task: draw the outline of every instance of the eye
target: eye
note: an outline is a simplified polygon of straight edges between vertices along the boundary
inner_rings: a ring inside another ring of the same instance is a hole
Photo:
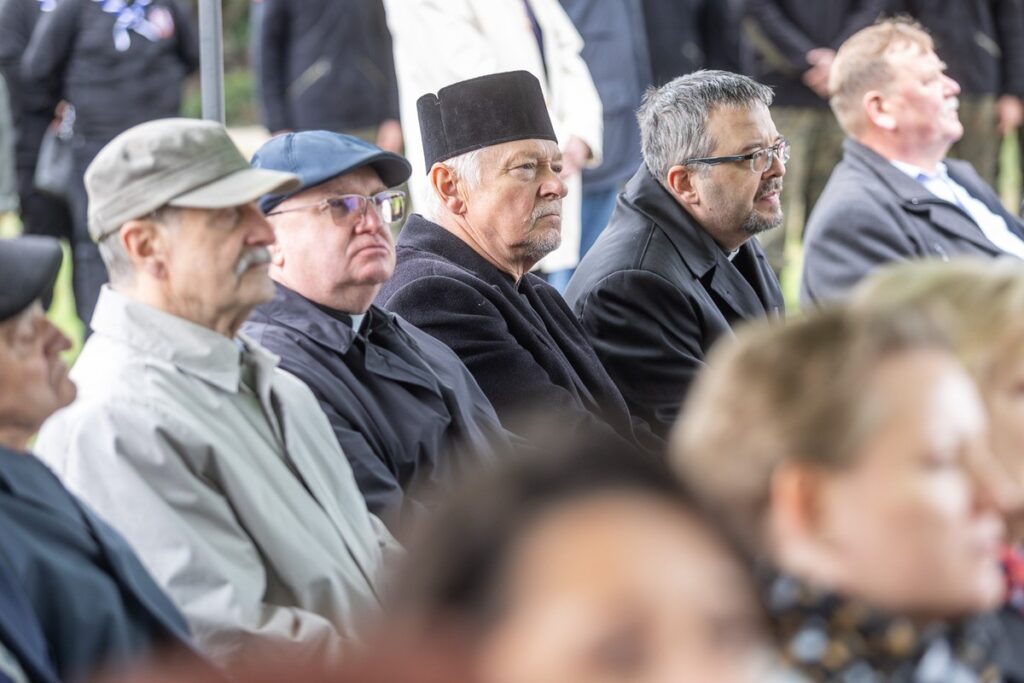
[[[559,161],[550,163],[551,168],[554,173],[559,174],[563,171],[563,162]]]

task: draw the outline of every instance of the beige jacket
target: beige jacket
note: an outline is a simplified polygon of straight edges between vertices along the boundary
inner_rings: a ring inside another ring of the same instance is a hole
[[[249,340],[232,341],[205,328],[147,306],[104,287],[92,323],[94,330],[71,374],[79,392],[77,400],[45,423],[35,450],[66,484],[129,540],[152,575],[182,610],[200,644],[216,661],[231,661],[242,641],[254,639],[336,658],[347,642],[357,640],[361,621],[378,611],[384,567],[399,548],[380,522],[367,511],[348,463],[311,391],[294,377],[276,368],[277,358]]]
[[[480,75],[522,69],[533,73],[541,82],[559,143],[564,144],[571,135],[581,138],[592,150],[591,166],[600,164],[602,152],[603,114],[601,102],[581,53],[584,42],[557,0],[529,0],[542,31],[544,50],[543,61],[522,0],[385,0],[389,25],[393,38],[406,155],[414,166],[409,186],[415,207],[423,207],[427,184],[416,106],[417,98],[453,83]],[[562,246],[542,261],[541,268],[549,272],[574,267],[579,255],[581,179],[578,173],[569,180],[569,194],[563,204]]]

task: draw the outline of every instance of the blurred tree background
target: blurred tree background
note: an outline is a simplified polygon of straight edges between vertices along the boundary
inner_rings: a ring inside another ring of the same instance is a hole
[[[224,36],[225,87],[225,107],[227,126],[246,126],[259,124],[259,115],[255,92],[255,83],[251,65],[249,30],[249,5],[260,0],[222,0]],[[199,78],[197,73],[190,80],[187,86],[183,108],[185,116],[196,117],[201,116],[201,107]],[[198,0],[187,0],[192,10],[194,18],[198,21]]]

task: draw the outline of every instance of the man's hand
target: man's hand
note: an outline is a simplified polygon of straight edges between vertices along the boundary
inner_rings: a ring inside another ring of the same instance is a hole
[[[823,99],[828,99],[828,84],[831,67],[835,56],[835,51],[829,48],[816,48],[809,51],[806,56],[806,61],[812,66],[802,75],[802,82]]]
[[[566,179],[579,172],[580,172],[592,155],[591,149],[583,140],[576,136],[571,136],[566,143],[562,151],[562,156],[563,167],[559,177]]]
[[[402,153],[403,137],[400,122],[394,119],[388,119],[381,122],[378,128],[376,143],[377,146],[384,150],[398,154]]]
[[[1018,128],[1024,123],[1024,102],[1021,98],[1011,95],[1001,95],[996,102],[997,120],[997,128],[1000,135],[1006,135]]]

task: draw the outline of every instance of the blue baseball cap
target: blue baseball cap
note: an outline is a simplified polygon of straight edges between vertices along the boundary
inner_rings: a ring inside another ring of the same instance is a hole
[[[320,130],[286,134],[272,138],[257,151],[250,164],[255,168],[280,171],[297,175],[300,180],[299,186],[284,193],[273,193],[265,195],[259,200],[259,207],[264,213],[268,213],[281,202],[297,193],[364,166],[372,166],[386,186],[390,188],[403,184],[411,176],[411,165],[404,157],[387,151],[353,136]]]

